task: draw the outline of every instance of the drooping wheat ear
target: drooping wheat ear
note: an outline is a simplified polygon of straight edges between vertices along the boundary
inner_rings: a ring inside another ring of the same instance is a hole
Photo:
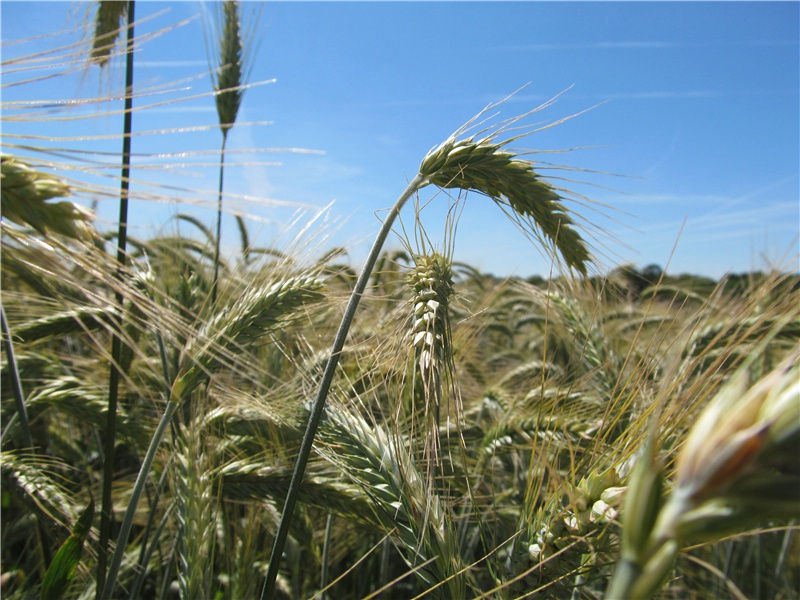
[[[585,274],[590,257],[586,244],[574,226],[566,208],[561,202],[561,197],[551,185],[541,179],[535,171],[531,161],[519,159],[519,155],[502,149],[520,136],[497,142],[495,132],[479,139],[472,137],[457,139],[457,132],[427,154],[421,164],[419,172],[431,183],[443,188],[455,188],[477,191],[486,195],[499,205],[510,207],[517,216],[531,219],[533,224],[555,247],[562,255],[567,265]]]
[[[239,3],[234,0],[227,0],[222,4],[223,18],[219,40],[219,64],[212,74],[214,82],[216,105],[221,129],[224,136],[235,123],[243,94],[241,87],[243,78],[243,44],[240,30]]]
[[[418,377],[421,384],[424,401],[423,412],[424,434],[424,458],[429,468],[429,476],[433,473],[432,466],[438,463],[440,414],[443,397],[443,378],[447,378],[452,362],[451,336],[448,309],[453,290],[452,270],[449,259],[438,253],[415,256],[416,265],[407,276],[407,282],[413,291],[411,303],[413,311],[411,329],[409,333],[415,361],[414,381]],[[412,407],[412,424],[415,411]]]
[[[1,451],[0,456],[0,469],[9,482],[18,487],[23,497],[23,501],[30,507],[31,512],[43,514],[54,522],[65,526],[77,518],[77,511],[74,503],[68,496],[64,485],[59,480],[58,471],[64,470],[64,464],[42,456],[9,451]]]
[[[2,203],[0,207],[3,217],[21,225],[31,226],[43,235],[52,232],[76,239],[88,239],[91,230],[88,224],[91,219],[90,213],[76,204],[65,201],[52,203],[47,201],[53,198],[68,196],[71,192],[70,187],[62,180],[54,176],[34,169],[17,158],[3,154],[0,159],[1,169]]]
[[[206,452],[203,447],[203,438],[199,419],[193,419],[191,423],[179,433],[176,439],[175,457],[175,496],[177,503],[177,517],[179,525],[179,536],[178,555],[179,559],[178,580],[183,598],[197,598],[202,600],[210,598],[212,568],[208,567],[213,563],[214,542],[216,535],[216,502],[212,469]]]
[[[115,0],[111,1],[107,0],[98,2],[92,48],[90,58],[92,62],[102,67],[107,63],[120,33],[120,24],[127,12],[127,2]]]
[[[432,183],[442,187],[460,187],[466,190],[475,190],[490,196],[499,206],[509,206],[516,222],[530,221],[532,233],[542,232],[562,254],[567,265],[585,274],[589,259],[588,249],[572,223],[553,188],[540,181],[530,162],[517,159],[515,155],[500,149],[521,136],[498,143],[492,142],[502,128],[476,142],[473,138],[457,142],[458,136],[466,129],[462,127],[440,146],[428,153],[421,163],[418,173],[408,184],[387,215],[367,257],[355,285],[332,346],[330,356],[325,368],[296,461],[296,466],[274,542],[268,571],[261,594],[262,600],[272,597],[275,583],[302,477],[305,469],[335,371],[359,302],[393,224],[407,200],[425,186]],[[522,116],[505,123],[508,127],[526,116]]]
[[[220,309],[184,348],[181,370],[172,388],[172,399],[176,401],[187,396],[196,385],[200,383],[218,360],[220,354],[237,346],[251,344],[269,333],[279,322],[291,316],[296,309],[321,297],[320,290],[323,284],[321,280],[312,276],[297,276],[284,279],[273,284],[254,288],[246,293],[230,307]]]
[[[652,452],[646,452],[635,467],[626,496],[623,518],[622,557],[607,592],[609,598],[648,598],[657,591],[681,547],[689,543],[717,540],[724,536],[774,521],[788,521],[800,515],[800,468],[796,457],[800,446],[800,352],[798,345],[778,368],[750,387],[748,365],[742,366],[706,407],[691,430],[678,458],[675,487],[664,504],[659,494],[664,471],[656,462]]]

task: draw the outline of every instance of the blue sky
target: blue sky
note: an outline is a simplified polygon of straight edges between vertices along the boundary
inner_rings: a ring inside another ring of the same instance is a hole
[[[713,276],[773,266],[798,269],[800,130],[800,3],[680,3],[473,2],[365,3],[247,2],[244,17],[260,8],[250,82],[277,81],[248,89],[228,149],[301,148],[320,152],[270,152],[231,154],[230,160],[241,163],[280,163],[230,166],[225,190],[238,195],[225,204],[252,217],[251,233],[264,245],[284,247],[317,208],[328,207],[305,235],[316,252],[338,245],[346,247],[355,266],[363,259],[382,213],[405,187],[425,153],[485,106],[528,84],[501,108],[501,118],[525,112],[567,89],[556,103],[525,121],[544,124],[592,109],[515,145],[539,151],[573,149],[569,152],[534,154],[543,175],[559,177],[556,183],[592,200],[568,203],[601,233],[594,242],[602,271],[622,263],[668,265],[671,273],[689,272]],[[217,171],[212,165],[220,140],[212,98],[206,96],[142,110],[134,115],[134,129],[144,131],[209,125],[205,130],[142,135],[133,139],[133,151],[145,154],[206,150],[212,154],[170,159],[142,157],[133,172],[135,201],[130,218],[135,236],[174,230],[176,212],[191,212],[212,225]],[[206,94],[210,88],[203,31],[212,7],[196,2],[139,2],[139,35],[155,32],[194,16],[198,17],[144,43],[136,57],[135,86],[140,90],[188,78],[175,92],[137,98],[136,106]],[[8,121],[23,112],[8,102],[112,95],[121,89],[123,68],[118,61],[105,71],[76,65],[22,72],[5,65],[2,90],[4,144],[23,143],[7,134],[75,136],[114,134],[122,125],[118,114],[71,121]],[[485,198],[470,194],[462,207],[453,257],[498,275],[548,273],[549,261]],[[2,2],[3,61],[80,40],[92,3]],[[424,227],[435,242],[444,238],[446,199],[426,189],[420,197]],[[62,147],[118,152],[119,139],[42,142]],[[117,216],[113,198],[99,202],[99,222],[110,225]],[[227,216],[223,244],[233,252],[238,239],[232,216]],[[86,105],[50,112],[48,116],[90,114]],[[8,86],[23,79],[71,71],[40,82]],[[7,43],[56,31],[62,34],[11,45]],[[115,111],[119,102],[95,104],[92,110]],[[403,212],[405,226],[413,228],[413,207]],[[171,188],[151,188],[138,181],[161,182]],[[113,155],[92,158],[115,164]],[[166,169],[176,161],[193,164]]]

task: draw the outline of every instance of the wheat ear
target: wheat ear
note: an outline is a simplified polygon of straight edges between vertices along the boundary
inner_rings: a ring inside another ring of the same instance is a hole
[[[200,418],[194,418],[176,437],[175,456],[175,482],[179,528],[178,561],[179,559],[178,580],[183,598],[210,599],[211,583],[209,564],[213,564],[213,552],[216,533],[215,528],[217,521],[212,471],[208,455],[204,451],[202,442],[204,438]]]
[[[105,0],[97,3],[97,9],[90,61],[102,67],[107,63],[120,33],[120,22],[124,17],[128,8],[128,3],[123,1],[113,1]]]
[[[797,347],[779,367],[748,388],[748,364],[742,366],[706,407],[690,431],[678,458],[676,483],[668,500],[662,504],[661,493],[663,473],[652,449],[647,450],[634,469],[626,495],[623,516],[622,555],[606,594],[608,598],[649,598],[657,591],[672,565],[681,547],[690,542],[716,540],[729,533],[742,531],[770,520],[790,520],[800,514],[800,498],[797,494],[800,478],[796,457],[800,440],[800,347]]]
[[[288,317],[299,307],[321,297],[320,290],[323,284],[321,280],[312,276],[288,277],[273,284],[251,289],[228,308],[219,310],[187,345],[184,349],[180,371],[173,385],[171,395],[173,400],[184,398],[206,377],[216,363],[219,352],[254,342],[265,335],[284,319]]]
[[[379,426],[372,426],[360,417],[338,407],[331,407],[326,413],[322,436],[326,443],[319,452],[356,483],[372,501],[371,505],[377,519],[388,532],[394,529],[402,550],[410,567],[431,563],[416,573],[430,586],[446,580],[451,598],[462,598],[465,594],[465,583],[457,538],[450,519],[441,502],[407,455],[398,449],[404,445],[394,440],[388,432]]]
[[[448,369],[452,368],[452,357],[449,304],[453,291],[452,269],[449,260],[438,252],[427,255],[415,256],[416,266],[408,273],[407,282],[413,291],[412,304],[412,324],[409,334],[414,356],[414,375],[422,384],[423,401],[424,447],[423,458],[428,467],[427,474],[430,483],[439,462],[439,451],[440,447],[439,432],[441,405],[443,398],[443,382],[448,376]],[[413,407],[411,413],[413,424],[415,417]]]
[[[443,188],[456,188],[476,191],[484,194],[500,205],[509,206],[518,217],[531,218],[534,226],[548,238],[561,254],[567,265],[585,274],[589,256],[587,246],[576,229],[556,190],[536,173],[531,161],[520,159],[518,154],[504,150],[505,146],[517,138],[496,142],[496,132],[479,139],[473,137],[458,139],[453,135],[426,156],[420,167],[420,172],[430,183]]]
[[[407,186],[387,215],[368,255],[350,298],[332,347],[312,409],[297,459],[278,530],[273,545],[268,572],[262,589],[261,600],[274,596],[274,586],[300,484],[311,450],[330,386],[352,321],[373,269],[394,222],[407,199],[429,184],[477,191],[487,195],[500,205],[506,204],[518,217],[531,219],[562,253],[567,265],[585,273],[589,254],[584,242],[570,221],[554,190],[540,180],[529,161],[518,160],[517,156],[501,149],[521,136],[494,143],[502,128],[476,142],[473,137],[459,141],[458,137],[465,129],[461,128],[424,158],[417,174]]]

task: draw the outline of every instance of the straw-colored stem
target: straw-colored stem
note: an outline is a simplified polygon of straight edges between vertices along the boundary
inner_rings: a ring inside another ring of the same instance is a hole
[[[394,222],[406,201],[417,191],[428,184],[428,179],[419,173],[408,185],[388,214],[376,238],[351,295],[333,344],[311,412],[294,468],[280,522],[271,553],[268,572],[262,589],[261,600],[273,597],[275,583],[299,489],[334,374],[355,313],[372,271]]]

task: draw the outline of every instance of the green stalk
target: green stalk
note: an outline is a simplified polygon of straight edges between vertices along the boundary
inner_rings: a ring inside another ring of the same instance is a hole
[[[125,513],[109,568],[104,587],[100,596],[100,600],[109,600],[113,591],[132,525],[137,506],[150,471],[158,447],[175,412],[178,405],[177,401],[169,400],[161,419],[153,436],[135,482],[131,497]]]
[[[0,320],[2,327],[3,341],[7,357],[9,374],[11,378],[16,410],[19,419],[25,445],[27,448],[32,449],[34,445],[31,431],[28,419],[21,382],[17,366],[10,332],[3,307],[0,304]]]
[[[120,374],[118,367],[121,359],[122,349],[121,339],[115,329],[112,340],[107,421],[105,433],[103,482],[97,570],[97,589],[98,597],[104,586],[106,575],[106,549],[110,538],[113,521],[112,485],[114,470],[114,451],[116,439],[116,417]],[[121,276],[126,260],[127,225],[132,122],[134,13],[134,0],[129,0],[127,4],[127,14],[125,91],[122,157],[118,232],[117,239],[117,277]],[[123,295],[119,290],[116,294],[116,302],[122,309]],[[118,325],[122,329],[121,316]]]
[[[218,281],[221,234],[222,205],[223,199],[223,184],[225,161],[225,152],[228,129],[223,129],[222,134],[222,141],[220,153],[220,165],[218,195],[218,206],[216,228],[214,264],[214,275],[212,284],[211,301],[213,307],[216,304]]]
[[[320,589],[324,590],[328,583],[328,567],[330,544],[332,528],[333,514],[328,512],[326,523],[321,561]],[[320,600],[327,600],[328,596],[326,592],[323,592],[320,596]]]
[[[429,183],[428,178],[418,173],[408,185],[388,214],[376,238],[351,295],[333,344],[311,412],[294,468],[283,510],[270,557],[268,571],[262,589],[261,600],[271,599],[274,595],[274,588],[300,486],[327,397],[339,359],[357,308],[378,257],[395,220],[406,201],[416,192]]]
[[[0,321],[2,328],[3,340],[7,357],[9,374],[11,378],[16,410],[22,430],[24,442],[27,448],[33,450],[34,444],[26,409],[22,387],[14,352],[10,331],[2,304],[0,304]],[[36,520],[36,529],[44,568],[51,564],[51,555],[45,529],[41,521],[41,517],[37,515]]]

